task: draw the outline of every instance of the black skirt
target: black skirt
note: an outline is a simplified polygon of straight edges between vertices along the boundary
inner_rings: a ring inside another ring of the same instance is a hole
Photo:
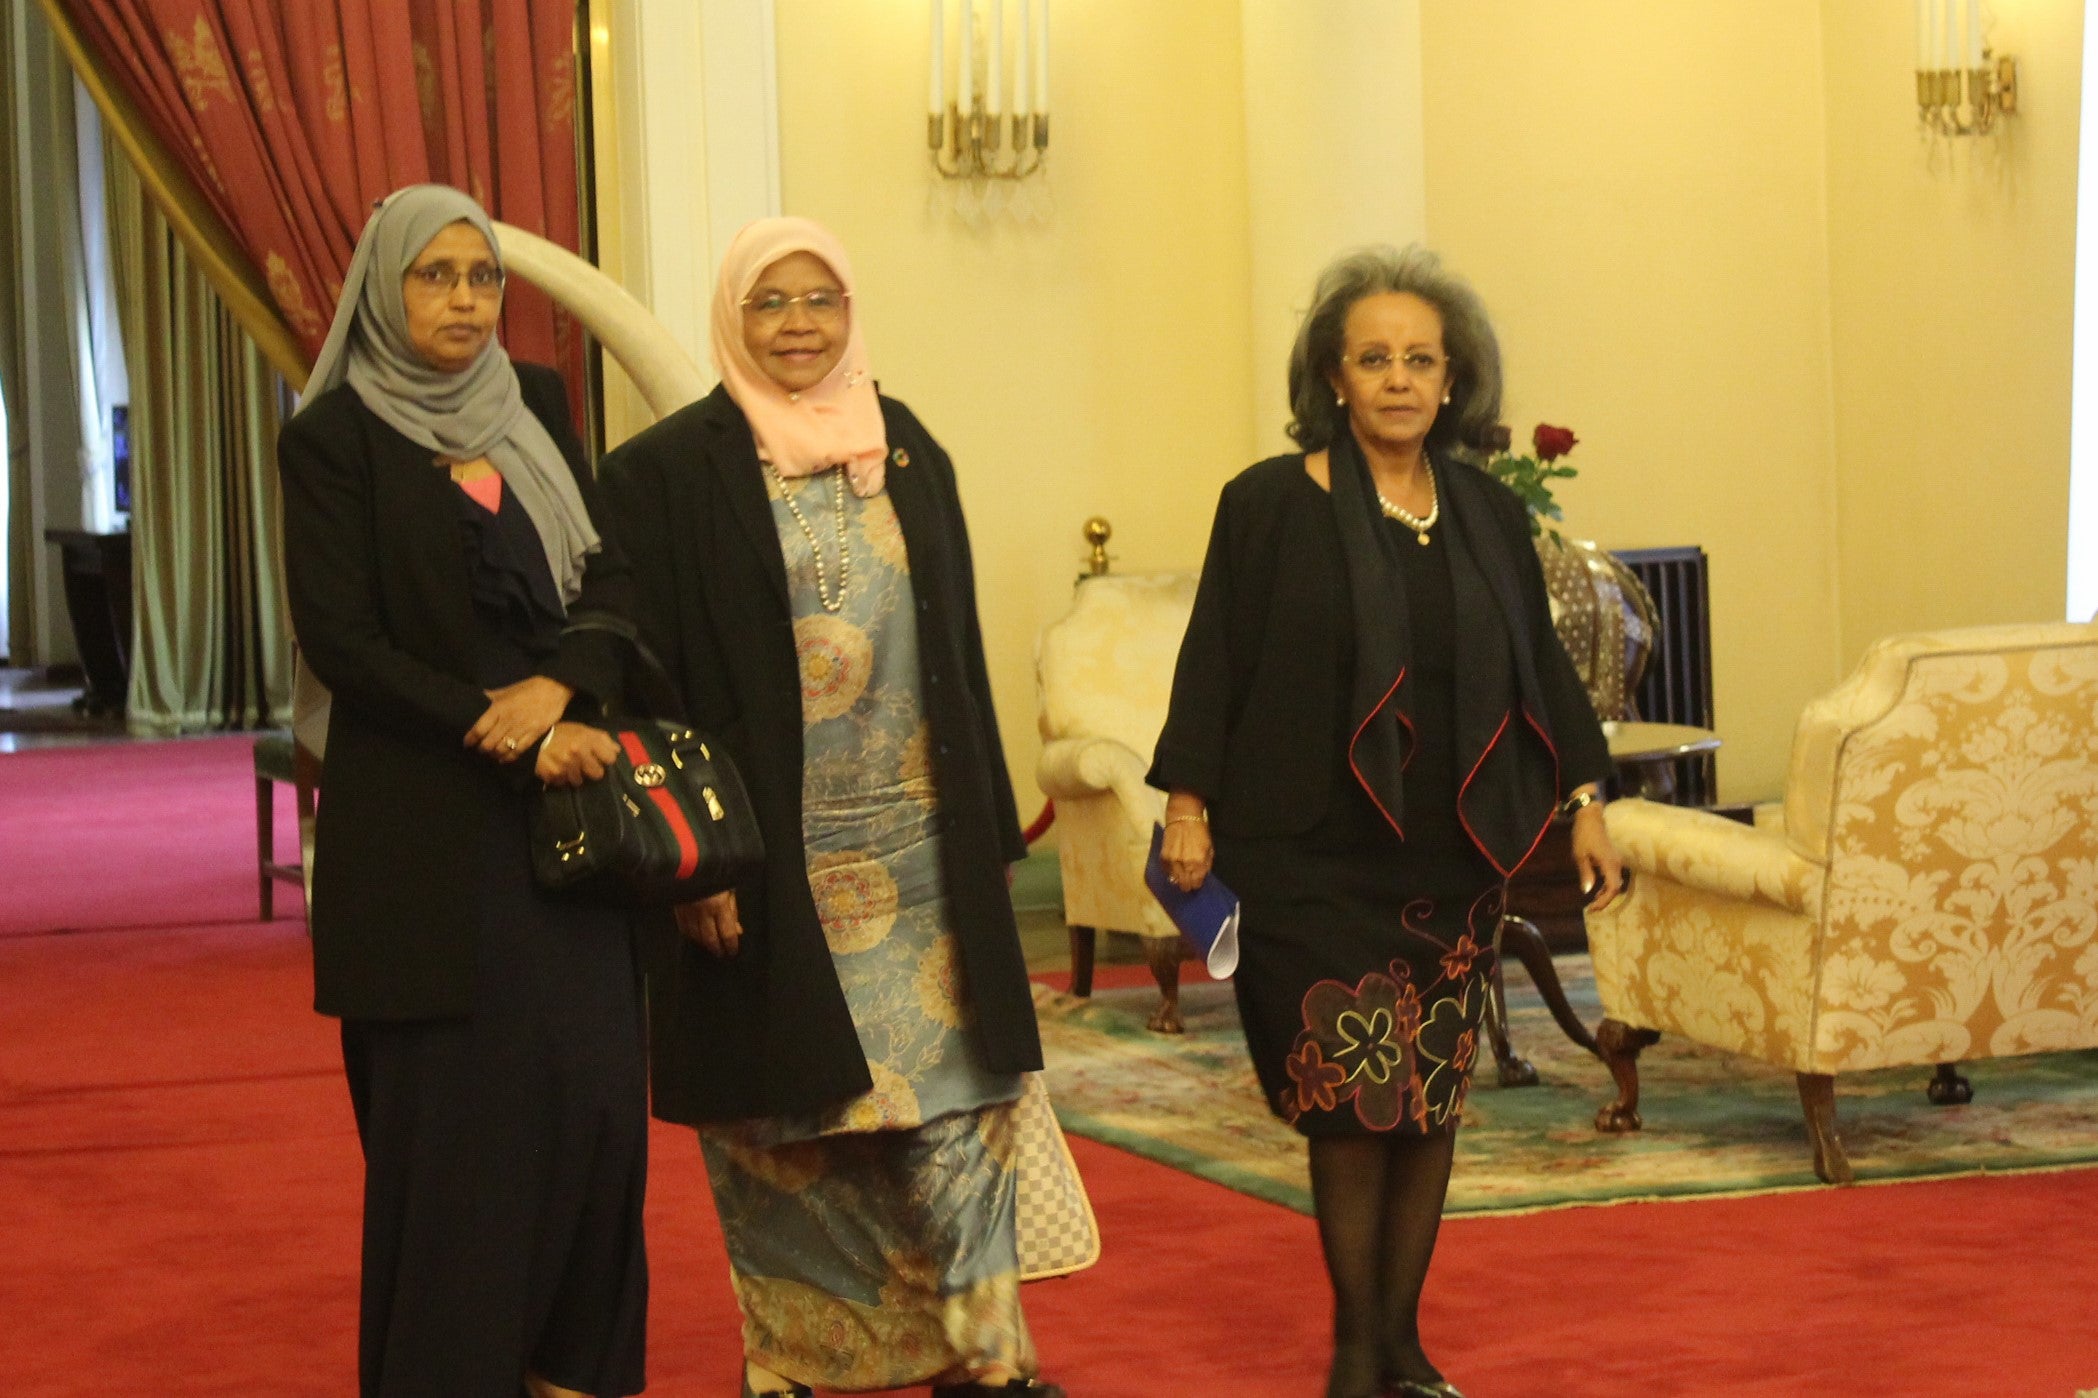
[[[1412,739],[1405,770],[1405,832],[1402,838],[1372,803],[1340,754],[1324,820],[1305,835],[1276,839],[1217,838],[1217,875],[1241,897],[1241,962],[1233,982],[1251,1057],[1271,1110],[1306,1136],[1388,1132],[1429,1133],[1452,1128],[1458,1119],[1478,1047],[1504,897],[1501,878],[1460,826],[1455,803],[1460,782],[1454,753],[1455,649],[1450,563],[1439,530],[1421,547],[1410,530],[1401,534],[1401,562],[1414,649],[1410,674],[1396,700],[1408,715]],[[1342,732],[1353,731],[1348,715],[1335,715]],[[1331,603],[1345,615],[1350,600],[1340,595]]]
[[[645,1047],[639,983],[627,919],[616,911],[542,894],[530,877],[522,801],[488,831],[472,1014],[462,1019],[343,1022],[344,1058],[366,1162],[359,1364],[362,1394],[516,1398],[524,1372],[597,1396],[632,1394],[642,1390],[647,1280],[643,1235],[647,1118]]]

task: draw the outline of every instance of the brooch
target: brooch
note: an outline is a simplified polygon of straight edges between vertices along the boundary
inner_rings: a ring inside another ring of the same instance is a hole
[[[910,455],[905,449],[897,448],[892,452],[891,457],[892,464],[899,468],[909,467],[910,462]]]

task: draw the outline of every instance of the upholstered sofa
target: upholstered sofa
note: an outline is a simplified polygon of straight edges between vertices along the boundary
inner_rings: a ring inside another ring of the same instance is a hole
[[[1797,725],[1784,799],[1752,828],[1707,813],[1627,799],[1608,809],[1610,833],[1636,875],[1628,896],[1587,922],[1604,1017],[1597,1037],[1620,1094],[1597,1115],[1599,1130],[1638,1130],[1637,1052],[1665,1031],[1796,1072],[1818,1175],[1833,1184],[1853,1178],[1834,1119],[1834,1077],[1847,1072],[1903,1065],[1938,1065],[1929,1096],[1940,1104],[1968,1100],[1959,1060],[2098,1046],[2098,626],[2073,623],[2000,627],[1890,638],[1873,646],[1844,684],[1807,707]]]
[[[1150,1027],[1165,1032],[1179,1032],[1178,977],[1182,940],[1142,880],[1152,827],[1162,816],[1165,797],[1144,783],[1169,702],[1172,675],[1193,604],[1195,574],[1102,574],[1081,579],[1070,611],[1041,631],[1036,647],[1039,727],[1044,744],[1037,771],[1038,785],[1055,804],[1055,827],[1076,994],[1089,994],[1095,945],[1100,928],[1140,935],[1162,996]]]

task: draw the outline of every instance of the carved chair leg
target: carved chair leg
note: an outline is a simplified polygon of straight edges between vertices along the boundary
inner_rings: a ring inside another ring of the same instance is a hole
[[[274,862],[273,780],[257,776],[256,784],[259,884],[259,921],[273,921],[274,911],[274,879],[269,866]]]
[[[1813,1149],[1815,1172],[1824,1182],[1836,1185],[1852,1183],[1854,1175],[1836,1127],[1833,1075],[1798,1073],[1797,1080],[1809,1137]]]
[[[1070,993],[1082,999],[1092,995],[1097,936],[1096,928],[1089,926],[1072,925],[1068,929],[1070,960]]]
[[[1940,1106],[1961,1105],[1972,1101],[1973,1092],[1970,1081],[1959,1073],[1957,1063],[1942,1063],[1937,1065],[1934,1077],[1927,1087],[1927,1097],[1930,1102]]]
[[[1534,1065],[1514,1052],[1509,1039],[1502,957],[1496,954],[1489,979],[1489,994],[1484,1017],[1490,1044],[1497,1068],[1498,1081],[1503,1088],[1537,1085],[1540,1079]],[[1505,930],[1509,923],[1504,919],[1500,929]]]
[[[1524,967],[1563,1033],[1574,1043],[1592,1054],[1598,1051],[1595,1039],[1570,1006],[1543,933],[1530,920],[1508,915],[1501,922],[1500,933],[1503,944],[1510,948]]]
[[[1180,1011],[1179,966],[1182,959],[1183,942],[1178,936],[1169,938],[1145,938],[1143,942],[1147,960],[1162,997],[1160,1005],[1147,1022],[1147,1027],[1156,1032],[1168,1034],[1184,1033],[1184,1025]]]
[[[1597,1131],[1612,1133],[1638,1131],[1643,1125],[1638,1109],[1639,1093],[1637,1058],[1644,1048],[1658,1041],[1658,1031],[1634,1027],[1607,1017],[1600,1022],[1595,1034],[1597,1052],[1611,1072],[1618,1089],[1617,1100],[1599,1109],[1595,1121]]]

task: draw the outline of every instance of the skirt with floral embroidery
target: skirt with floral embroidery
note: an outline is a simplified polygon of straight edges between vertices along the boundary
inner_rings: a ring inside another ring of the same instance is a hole
[[[1217,872],[1242,898],[1241,959],[1234,986],[1252,1061],[1271,1110],[1306,1136],[1399,1132],[1423,1135],[1452,1128],[1459,1118],[1479,1044],[1504,888],[1488,866],[1469,858],[1421,860],[1392,841],[1382,847],[1318,847],[1301,841],[1235,842],[1219,839]]]

